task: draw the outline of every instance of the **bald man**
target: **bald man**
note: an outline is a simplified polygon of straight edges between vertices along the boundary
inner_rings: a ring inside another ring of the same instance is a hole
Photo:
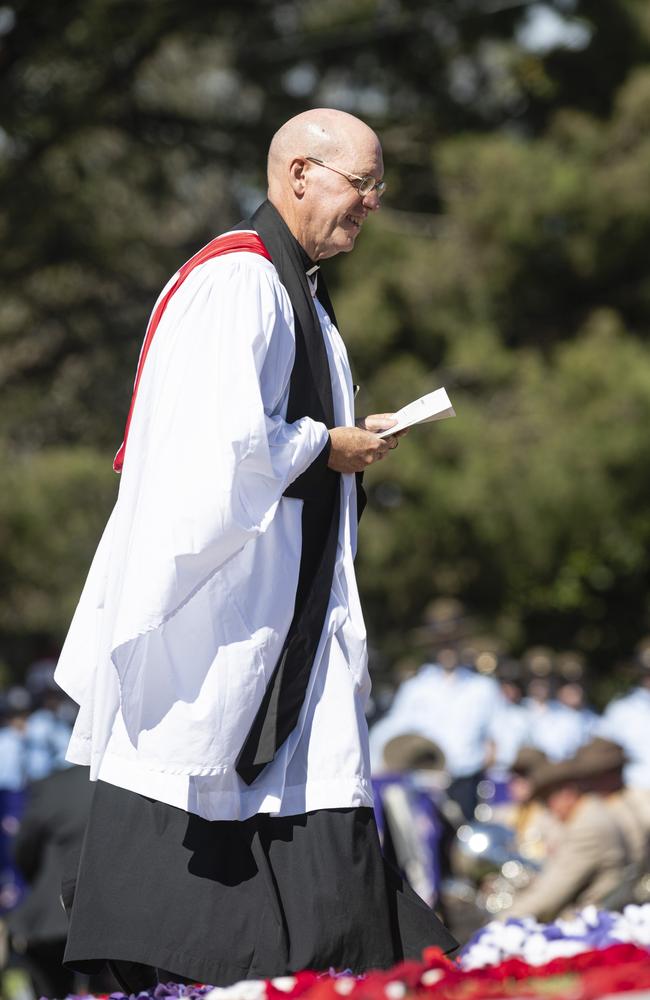
[[[123,987],[132,991],[175,978],[221,985],[310,969],[387,967],[433,943],[450,949],[455,943],[432,913],[382,860],[373,816],[365,709],[369,691],[365,635],[353,567],[361,492],[354,476],[398,446],[397,435],[377,436],[394,422],[387,413],[355,421],[351,371],[318,261],[351,250],[370,213],[378,211],[384,187],[381,146],[375,133],[353,116],[327,109],[300,114],[277,131],[268,154],[268,200],[247,220],[203,248],[170,279],[154,308],[142,348],[124,440],[114,463],[121,476],[118,498],[92,566],[59,663],[56,680],[81,705],[68,759],[89,765],[96,790],[80,863],[68,881],[67,904],[72,916],[65,961],[81,971],[95,972],[106,960]]]

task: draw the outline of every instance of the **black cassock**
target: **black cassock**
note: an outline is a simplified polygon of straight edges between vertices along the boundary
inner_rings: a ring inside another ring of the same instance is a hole
[[[123,789],[98,781],[75,894],[66,962],[81,971],[99,972],[104,960],[144,963],[152,969],[143,982],[155,983],[155,968],[198,982],[224,986],[246,978],[267,978],[308,969],[349,969],[358,974],[372,968],[387,968],[403,958],[419,958],[424,947],[435,944],[448,951],[457,945],[436,915],[382,858],[373,812],[368,808],[321,810],[299,816],[277,817],[260,814],[244,821],[211,821]]]

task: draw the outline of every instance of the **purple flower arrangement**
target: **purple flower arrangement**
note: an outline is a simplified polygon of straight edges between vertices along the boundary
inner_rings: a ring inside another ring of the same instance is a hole
[[[569,957],[588,951],[605,948],[615,944],[628,943],[650,949],[650,904],[626,906],[622,913],[598,910],[593,906],[586,907],[569,919],[561,919],[549,924],[538,923],[534,918],[512,919],[504,921],[492,921],[473,935],[458,956],[459,963],[464,970],[478,969],[496,965],[509,958],[519,958],[531,965],[540,965],[559,957]]]

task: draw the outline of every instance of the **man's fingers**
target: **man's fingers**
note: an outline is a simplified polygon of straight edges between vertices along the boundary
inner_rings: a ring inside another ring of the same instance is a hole
[[[380,439],[374,438],[372,444],[368,449],[366,456],[366,464],[369,465],[384,458],[390,449],[390,447],[385,439]]]
[[[385,449],[377,449],[368,453],[366,457],[366,464],[370,465],[377,461],[381,460],[387,452]]]
[[[396,422],[394,414],[390,413],[383,413],[381,414],[375,414],[367,416],[361,421],[363,428],[368,431],[375,433],[390,429]]]

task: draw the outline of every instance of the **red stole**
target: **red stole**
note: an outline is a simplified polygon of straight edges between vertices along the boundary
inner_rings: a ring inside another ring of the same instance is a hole
[[[138,389],[145,361],[155,333],[167,305],[172,297],[194,268],[217,256],[241,251],[256,253],[271,261],[270,255],[260,237],[255,232],[236,231],[215,238],[192,257],[181,267],[173,284],[157,304],[150,318],[139,359],[131,402],[126,423],[123,442],[114,458],[113,469],[117,472],[121,472],[124,460],[126,445]]]

